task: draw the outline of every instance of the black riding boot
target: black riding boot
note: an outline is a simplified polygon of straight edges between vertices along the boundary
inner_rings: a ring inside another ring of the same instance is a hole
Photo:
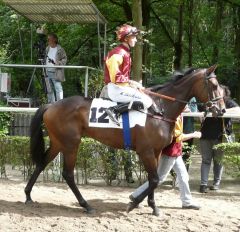
[[[149,107],[149,111],[154,115],[158,115],[162,116],[164,112],[162,108],[161,110],[153,101],[153,104]]]
[[[107,109],[105,109],[105,111],[108,115],[111,120],[119,126],[120,126],[120,124],[118,120],[121,114],[122,113],[128,111],[128,107],[129,103],[123,103],[109,108]]]
[[[120,126],[120,124],[118,120],[121,114],[128,111],[129,110],[133,109],[135,110],[139,110],[143,109],[143,103],[138,101],[134,101],[131,105],[131,103],[122,103],[115,106],[109,108],[105,110],[111,120],[119,126]],[[130,104],[130,109],[129,107]]]

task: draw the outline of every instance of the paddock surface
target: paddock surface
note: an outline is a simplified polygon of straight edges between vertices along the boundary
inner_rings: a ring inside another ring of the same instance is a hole
[[[142,208],[136,209],[128,214],[126,212],[126,206],[129,201],[128,197],[134,188],[126,187],[110,187],[104,186],[82,185],[78,186],[81,192],[91,205],[96,209],[96,213],[92,215],[87,215],[82,208],[79,207],[74,196],[65,183],[58,184],[52,183],[37,183],[34,187],[32,192],[33,204],[29,205],[24,205],[25,196],[23,191],[26,183],[21,181],[6,180],[0,179],[0,232],[16,231],[20,232],[27,231],[65,231],[69,232],[74,231],[121,231],[125,232],[136,231],[196,231],[240,231],[240,191],[229,186],[237,186],[237,183],[228,183],[225,190],[223,189],[218,192],[213,192],[203,195],[197,192],[197,186],[193,187],[193,196],[195,201],[199,203],[202,207],[199,211],[181,209],[181,202],[179,198],[179,191],[176,189],[172,189],[170,185],[165,185],[157,189],[156,198],[157,203],[161,208],[163,216],[157,217],[151,215],[151,211],[146,202],[142,203]]]

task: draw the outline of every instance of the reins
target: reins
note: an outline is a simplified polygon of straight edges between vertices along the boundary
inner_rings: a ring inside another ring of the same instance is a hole
[[[144,89],[143,92],[149,95],[155,96],[160,98],[172,101],[175,101],[186,104],[188,103],[188,101],[177,99],[176,98],[161,94],[150,91],[151,90]]]
[[[179,99],[162,94],[150,91],[150,90],[145,89],[141,91],[145,92],[143,93],[150,95],[158,97],[164,99],[169,100],[175,102],[184,103],[182,104],[186,104],[190,103],[188,101]],[[208,107],[209,108],[211,108],[214,104],[216,102],[222,99],[222,97],[217,97],[213,99],[212,99],[205,103],[196,102],[192,102],[189,104],[196,105],[202,105],[200,106],[204,105]],[[206,77],[206,81],[207,81],[212,77]],[[210,100],[210,97],[209,98]]]

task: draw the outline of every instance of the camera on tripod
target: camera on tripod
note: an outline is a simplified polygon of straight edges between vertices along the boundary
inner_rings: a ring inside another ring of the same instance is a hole
[[[45,32],[44,29],[40,28],[37,28],[36,32],[38,36],[38,40],[35,44],[34,42],[33,48],[37,50],[37,56],[38,60],[40,60],[42,64],[42,61],[44,61],[46,53],[46,47],[47,37]]]

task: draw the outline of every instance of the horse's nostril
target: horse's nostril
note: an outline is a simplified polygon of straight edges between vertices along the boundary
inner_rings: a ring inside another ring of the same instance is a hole
[[[222,113],[226,113],[226,109],[222,109]]]

